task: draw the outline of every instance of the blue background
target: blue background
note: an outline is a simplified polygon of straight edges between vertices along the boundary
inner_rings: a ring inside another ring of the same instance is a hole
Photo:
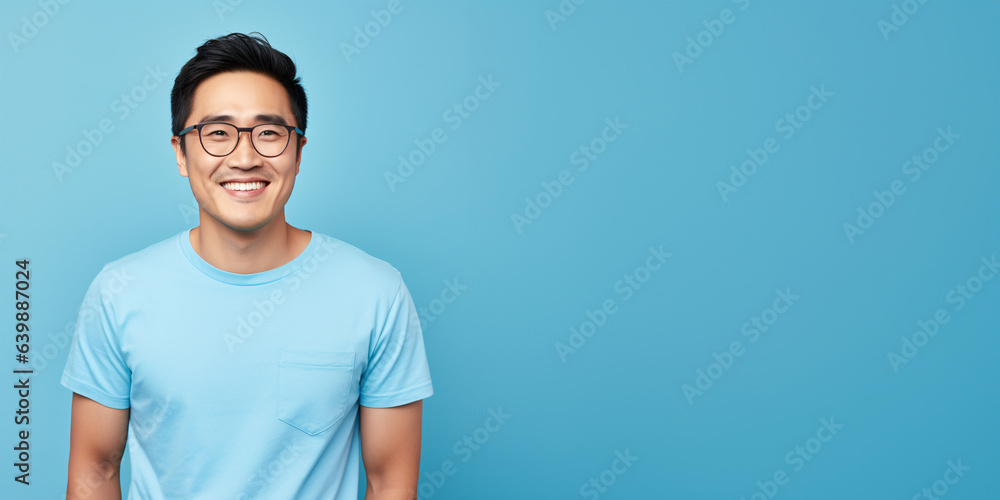
[[[947,295],[958,285],[973,285],[982,262],[999,252],[1000,2],[831,1],[563,2],[564,20],[550,21],[560,1],[409,2],[384,28],[370,23],[389,2],[219,2],[69,2],[50,17],[38,2],[5,2],[2,8],[0,163],[0,288],[14,289],[15,259],[30,258],[32,299],[31,486],[13,482],[15,392],[12,296],[2,306],[0,421],[0,497],[54,499],[65,492],[71,394],[57,383],[67,354],[62,332],[71,331],[85,290],[102,265],[196,225],[195,202],[170,149],[169,91],[175,74],[203,40],[233,31],[259,31],[296,61],[310,100],[308,143],[287,215],[290,224],[335,236],[395,265],[402,273],[419,308],[435,308],[424,334],[436,394],[425,402],[420,498],[749,498],[780,469],[790,480],[776,489],[779,498],[910,498],[943,479],[951,461],[971,468],[948,489],[947,499],[994,498],[1000,466],[997,369],[1000,282],[987,281],[961,309]],[[437,127],[448,136],[424,162],[392,190],[385,177]],[[717,186],[770,137],[780,147],[724,200]],[[960,135],[916,181],[904,172],[904,162],[933,146],[939,127]],[[443,114],[489,76],[500,85],[455,129]],[[906,364],[889,361],[940,308],[950,319]],[[69,173],[52,170],[104,118],[114,126]],[[906,187],[861,235],[844,232],[897,179]],[[628,125],[581,173],[572,157],[582,145],[600,148],[607,118]],[[650,246],[672,254],[640,287],[615,284],[646,264]],[[589,338],[571,336],[608,299],[617,308]],[[754,342],[742,332],[743,324],[762,314],[776,322]],[[435,301],[452,278],[468,288],[443,310]],[[795,111],[810,117],[787,139],[775,123]],[[768,315],[778,288],[799,296],[783,314]],[[367,24],[377,35],[349,58],[343,50]],[[554,199],[543,193],[565,168],[574,178]],[[703,30],[701,53],[679,67],[675,60]],[[547,206],[519,228],[511,215],[525,216],[526,197]],[[511,415],[497,430],[480,431],[491,409]],[[149,66],[169,75],[149,91],[140,89]],[[725,367],[711,365],[736,340],[743,350]],[[816,109],[805,109],[813,86],[833,93]],[[796,471],[795,446],[812,446],[815,455]],[[143,97],[126,115],[117,101],[124,92]],[[893,6],[919,9],[896,26]],[[469,454],[461,443],[466,435],[485,441]],[[830,418],[843,427],[832,437],[820,428]],[[615,456],[626,451],[637,458],[625,467]],[[731,24],[711,23],[729,8]],[[445,460],[455,463],[454,475],[440,473]],[[883,35],[880,20],[899,29]],[[594,477],[604,492],[584,486]]]

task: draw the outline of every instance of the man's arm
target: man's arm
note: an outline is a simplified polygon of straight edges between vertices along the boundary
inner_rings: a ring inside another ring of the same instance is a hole
[[[121,460],[125,447],[130,410],[109,408],[74,392],[72,406],[70,449],[68,471],[67,500],[121,500],[121,493],[119,473]]]
[[[386,408],[373,408],[360,406],[360,440],[362,456],[367,478],[366,500],[416,500],[417,494],[421,439],[422,415],[422,399],[402,406]]]

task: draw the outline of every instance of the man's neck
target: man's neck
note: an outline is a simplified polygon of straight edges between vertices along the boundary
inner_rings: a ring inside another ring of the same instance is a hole
[[[227,272],[241,274],[252,274],[274,269],[288,263],[304,251],[310,240],[311,233],[294,227],[277,218],[264,227],[253,231],[239,231],[228,228],[215,221],[215,225],[202,220],[200,225],[190,230],[190,244],[198,255],[212,266]]]

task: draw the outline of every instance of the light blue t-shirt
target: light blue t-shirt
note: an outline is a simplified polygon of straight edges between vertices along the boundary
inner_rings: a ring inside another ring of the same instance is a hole
[[[258,498],[356,500],[359,474],[359,405],[390,408],[429,397],[433,393],[420,326],[411,296],[396,269],[335,238],[312,232],[309,244],[299,256],[283,266],[256,274],[234,274],[212,267],[192,249],[188,231],[106,265],[91,284],[83,303],[61,384],[110,408],[131,408],[127,440],[131,463],[130,499],[229,499]]]

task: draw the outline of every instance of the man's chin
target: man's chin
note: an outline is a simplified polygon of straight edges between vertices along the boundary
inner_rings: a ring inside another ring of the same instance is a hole
[[[235,231],[247,233],[254,232],[262,229],[268,226],[271,221],[262,221],[264,222],[241,224],[227,224],[226,227]]]
[[[223,219],[215,217],[215,220],[225,228],[236,232],[247,233],[257,231],[266,227],[273,221],[273,218],[267,219],[246,219],[242,220],[236,219]]]

